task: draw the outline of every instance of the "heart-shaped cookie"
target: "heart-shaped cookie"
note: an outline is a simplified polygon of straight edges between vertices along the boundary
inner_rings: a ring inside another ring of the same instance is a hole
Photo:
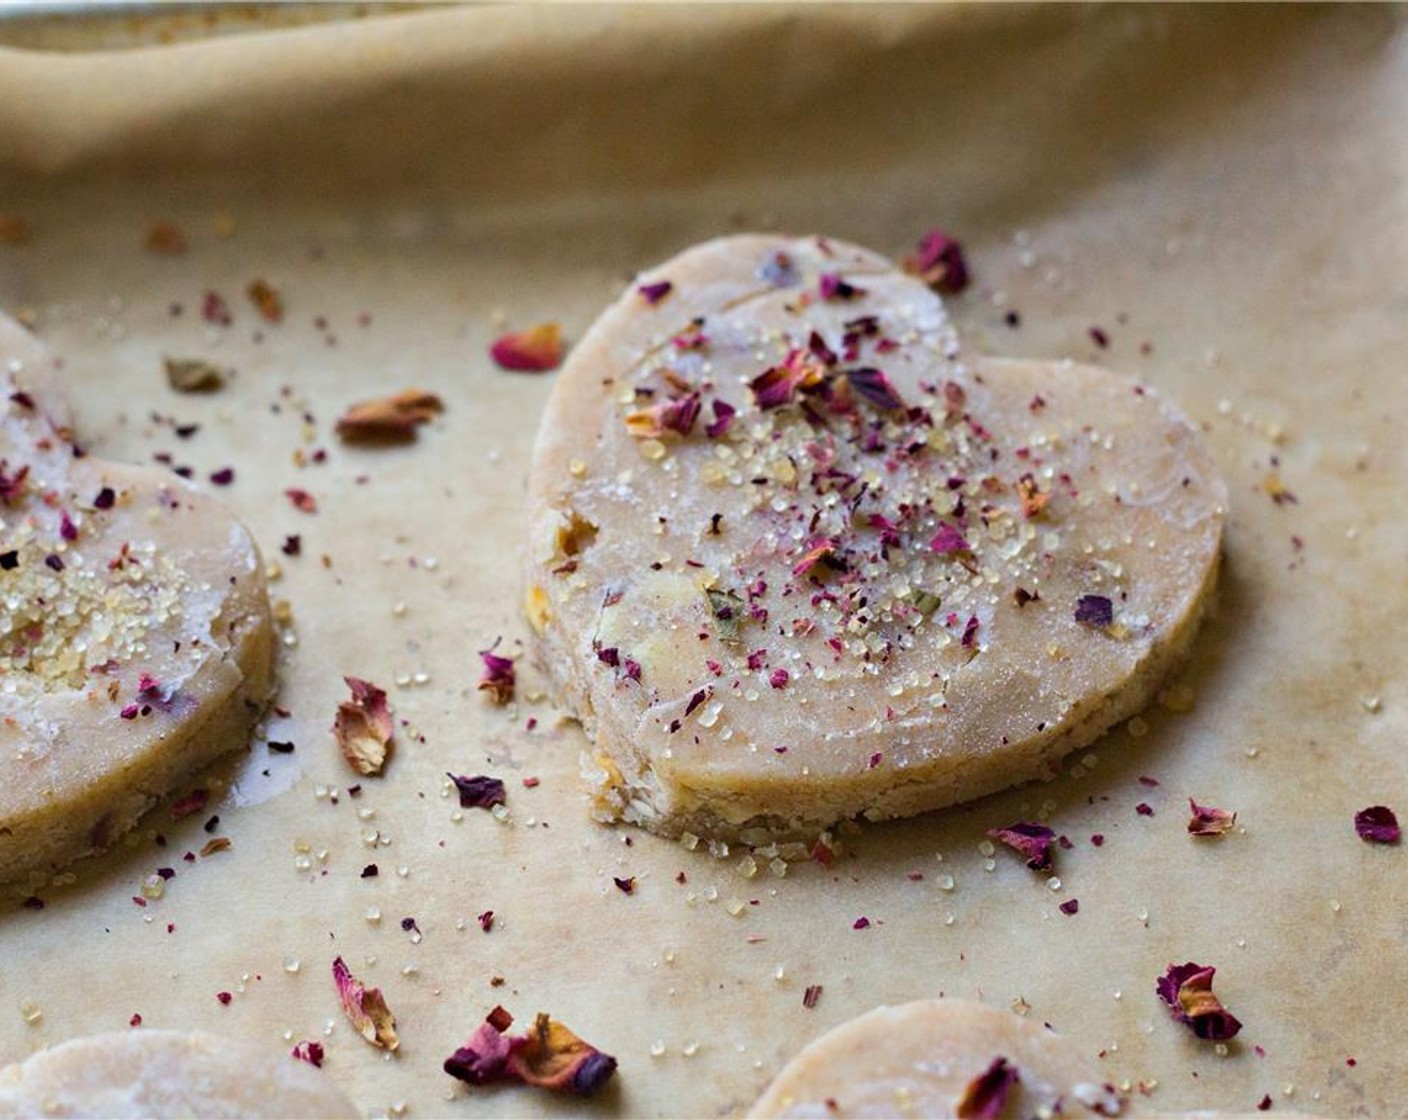
[[[526,604],[540,662],[562,702],[589,734],[596,815],[662,832],[754,841],[810,835],[846,817],[889,818],[938,808],[1055,772],[1061,757],[1141,708],[1188,646],[1215,580],[1227,492],[1194,426],[1151,390],[1104,370],[1072,363],[998,360],[965,353],[936,294],[877,255],[841,242],[745,235],[705,243],[650,271],[605,312],[573,351],[543,417],[531,475]]]
[[[74,442],[67,410],[53,377],[54,361],[33,336],[0,316],[0,359],[6,408],[0,436],[0,752],[5,771],[0,790],[0,882],[26,879],[36,887],[74,858],[106,848],[163,795],[220,754],[247,744],[250,729],[272,689],[273,632],[260,555],[247,530],[206,494],[165,470],[104,461],[82,453]]]

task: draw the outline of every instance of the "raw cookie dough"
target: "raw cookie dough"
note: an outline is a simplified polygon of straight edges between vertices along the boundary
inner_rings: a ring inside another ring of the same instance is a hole
[[[971,1085],[1001,1059],[1019,1075],[1006,1094],[999,1116],[1132,1116],[1147,1113],[1108,1082],[1108,1073],[1040,1022],[969,1000],[943,999],[880,1007],[845,1023],[809,1044],[790,1060],[748,1113],[750,1120],[771,1120],[782,1117],[827,1120],[867,1117],[955,1117]]]
[[[282,1052],[207,1033],[144,1029],[79,1038],[31,1056],[27,1061],[0,1069],[0,1117],[32,1117],[151,1118],[157,1120],[182,1117],[355,1118],[361,1113],[325,1073]]]
[[[53,381],[54,360],[23,328],[0,316],[0,376],[5,398],[0,434],[0,789],[0,882],[24,880],[37,887],[72,859],[107,847],[161,796],[222,753],[246,745],[252,724],[272,690],[273,634],[262,563],[251,535],[214,500],[167,470],[102,461],[76,452],[66,406]]]
[[[634,822],[661,833],[759,841],[812,835],[845,817],[905,817],[1054,773],[1061,757],[1140,709],[1188,647],[1215,581],[1227,492],[1195,427],[1150,389],[1098,368],[1066,362],[996,360],[964,352],[937,295],[872,252],[834,241],[744,235],[701,244],[642,276],[590,329],[567,361],[542,420],[531,473],[526,605],[540,667],[594,744],[588,766],[598,818]]]

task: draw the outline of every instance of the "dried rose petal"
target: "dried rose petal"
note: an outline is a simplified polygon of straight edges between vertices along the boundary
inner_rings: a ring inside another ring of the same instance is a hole
[[[513,698],[515,686],[515,672],[513,659],[496,655],[490,650],[480,652],[483,668],[477,689],[489,692],[495,703],[505,704]]]
[[[960,243],[942,230],[934,229],[926,233],[917,246],[915,254],[904,261],[906,270],[917,275],[938,291],[950,294],[957,294],[966,288],[970,279],[969,273]]]
[[[350,442],[362,440],[409,440],[415,437],[417,426],[428,422],[443,411],[443,403],[437,395],[418,389],[407,389],[388,397],[353,404],[337,421],[336,432],[343,439]]]
[[[789,404],[798,391],[815,388],[824,382],[827,372],[826,365],[820,361],[807,349],[793,349],[780,365],[770,367],[749,383],[760,409],[767,410]]]
[[[882,371],[868,367],[846,370],[846,378],[852,388],[864,399],[876,407],[888,411],[903,409],[905,405],[892,383]]]
[[[795,387],[794,382],[783,366],[774,366],[765,371],[749,383],[760,409],[767,410],[783,406],[791,401]]]
[[[323,1044],[315,1040],[303,1040],[296,1044],[291,1051],[292,1057],[305,1062],[317,1068],[321,1068],[325,1058],[325,1052]]]
[[[263,279],[256,279],[247,286],[247,295],[265,321],[271,324],[276,324],[282,321],[284,312],[281,296],[275,288]]]
[[[556,1091],[568,1091],[580,1095],[590,1095],[609,1080],[617,1068],[616,1059],[585,1042],[567,1028],[544,1013],[538,1013],[532,1030],[510,1042],[511,1050],[507,1066],[508,1074],[530,1085]]]
[[[209,290],[204,295],[202,305],[202,316],[204,320],[213,324],[223,326],[228,326],[232,324],[233,318],[227,303],[221,295],[213,290]]]
[[[145,248],[156,255],[178,255],[186,252],[188,245],[184,233],[178,225],[169,221],[158,221],[149,228],[145,237]]]
[[[29,465],[22,465],[12,474],[7,473],[8,469],[8,461],[0,458],[0,500],[7,504],[14,502],[24,494],[29,471]]]
[[[683,397],[663,401],[644,409],[637,410],[626,415],[625,420],[628,431],[634,437],[643,439],[652,438],[657,439],[670,434],[688,437],[700,413],[700,393],[692,392]]]
[[[941,555],[950,553],[971,551],[972,546],[958,529],[948,524],[942,524],[935,535],[931,540],[929,546],[931,550]]]
[[[379,774],[384,766],[394,731],[394,725],[385,692],[370,682],[350,676],[343,679],[352,692],[351,699],[339,704],[332,729],[344,758],[359,773],[370,776]]]
[[[473,1085],[480,1085],[503,1079],[507,1076],[506,1066],[510,1051],[510,1041],[502,1032],[512,1024],[512,1017],[501,1007],[496,1007],[465,1043],[443,1062],[444,1071],[454,1077]]]
[[[506,1037],[504,1033],[512,1023],[512,1017],[500,1006],[443,1065],[446,1072],[471,1084],[483,1084],[499,1080],[512,1080],[553,1091],[564,1091],[584,1096],[593,1093],[613,1075],[617,1065],[616,1060],[582,1040],[567,1028],[543,1013],[537,1015],[533,1029],[520,1036]]]
[[[1004,828],[991,829],[987,832],[988,836],[1010,846],[1026,857],[1028,867],[1034,870],[1048,871],[1052,866],[1051,845],[1056,837],[1054,831],[1048,827],[1032,822],[1018,821]]]
[[[637,291],[644,301],[651,306],[657,305],[668,296],[673,289],[673,283],[667,280],[663,280],[652,283],[643,284],[637,287]]]
[[[1023,516],[1029,519],[1037,517],[1046,509],[1051,497],[1050,493],[1041,492],[1034,476],[1027,472],[1018,479],[1017,490],[1021,505]]]
[[[1386,806],[1373,806],[1355,813],[1354,823],[1357,834],[1365,841],[1388,844],[1397,844],[1402,834],[1394,812]]]
[[[838,273],[823,273],[819,276],[818,293],[823,300],[850,300],[866,294],[865,289],[860,288],[846,281]]]
[[[1017,1067],[1009,1065],[1004,1057],[995,1057],[986,1070],[967,1084],[954,1106],[954,1115],[960,1120],[994,1120],[1002,1114],[1009,1094],[1020,1078]]]
[[[736,413],[736,409],[728,402],[716,399],[711,402],[715,419],[706,426],[705,431],[707,436],[711,439],[717,439],[726,434]]]
[[[671,340],[676,349],[683,352],[703,350],[709,344],[709,338],[703,331],[705,320],[701,318],[696,318]]]
[[[563,358],[563,344],[559,323],[549,322],[522,331],[505,333],[490,346],[490,356],[502,369],[520,372],[545,372],[557,368]]]
[[[461,808],[479,808],[488,809],[505,803],[506,797],[504,784],[502,780],[489,776],[458,776],[452,773],[446,773],[457,789]]]
[[[380,990],[376,988],[366,989],[362,983],[354,978],[340,955],[332,963],[332,974],[347,1018],[362,1037],[375,1046],[393,1051],[399,1046],[394,1017],[387,1006]]]
[[[1173,1018],[1187,1025],[1197,1037],[1214,1041],[1228,1041],[1240,1031],[1241,1023],[1224,1008],[1210,989],[1216,968],[1190,962],[1180,965],[1170,964],[1165,974],[1156,981],[1156,993],[1170,1008]]]
[[[822,538],[809,543],[808,550],[793,567],[792,571],[795,576],[805,575],[813,570],[819,564],[825,561],[834,565],[837,561],[836,551],[838,546],[837,542],[828,538]]]
[[[1113,621],[1113,603],[1108,597],[1096,595],[1086,595],[1078,598],[1073,616],[1076,622],[1098,628],[1109,627]]]
[[[1215,836],[1227,833],[1235,826],[1236,813],[1229,810],[1198,805],[1191,797],[1189,801],[1191,816],[1187,828],[1190,834],[1201,836]]]
[[[315,498],[309,491],[299,488],[290,488],[285,490],[285,495],[296,509],[302,512],[311,514],[317,512],[317,503]]]

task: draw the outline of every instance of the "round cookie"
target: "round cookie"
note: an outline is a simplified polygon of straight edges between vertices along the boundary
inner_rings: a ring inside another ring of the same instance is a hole
[[[932,1118],[987,1116],[1130,1116],[1143,1114],[1139,1106],[1110,1084],[1098,1064],[1043,1025],[1008,1012],[967,1000],[943,999],[881,1007],[842,1024],[806,1046],[790,1060],[748,1113],[749,1120],[919,1117]]]
[[[27,1061],[0,1069],[0,1116],[112,1118],[248,1118],[355,1118],[361,1114],[329,1077],[303,1061],[242,1041],[200,1032],[142,1029],[79,1038],[33,1055]]]
[[[165,470],[103,461],[80,452],[52,376],[54,362],[27,331],[0,317],[0,376],[6,398],[0,432],[0,762],[0,882],[22,880],[41,886],[57,867],[110,845],[165,793],[222,753],[241,747],[273,687],[273,630],[260,555],[247,530],[205,493]]]
[[[667,835],[695,834],[754,842],[811,835],[845,817],[893,818],[949,805],[1055,772],[1060,759],[1143,706],[1188,646],[1215,580],[1227,492],[1194,426],[1150,389],[1098,368],[1071,363],[999,360],[964,353],[937,295],[878,255],[837,241],[746,235],[704,243],[649,272],[598,319],[567,361],[541,422],[530,481],[526,605],[540,663],[562,704],[581,721],[594,746],[588,764],[598,818],[633,822]]]

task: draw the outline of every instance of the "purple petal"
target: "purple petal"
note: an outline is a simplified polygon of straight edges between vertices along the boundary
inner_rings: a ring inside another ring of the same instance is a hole
[[[1077,600],[1074,615],[1075,621],[1097,628],[1109,627],[1113,621],[1113,603],[1108,597],[1097,595],[1086,595]]]
[[[1386,806],[1373,806],[1360,811],[1355,814],[1354,822],[1356,831],[1361,838],[1370,842],[1389,844],[1399,843],[1401,831],[1394,812]]]

